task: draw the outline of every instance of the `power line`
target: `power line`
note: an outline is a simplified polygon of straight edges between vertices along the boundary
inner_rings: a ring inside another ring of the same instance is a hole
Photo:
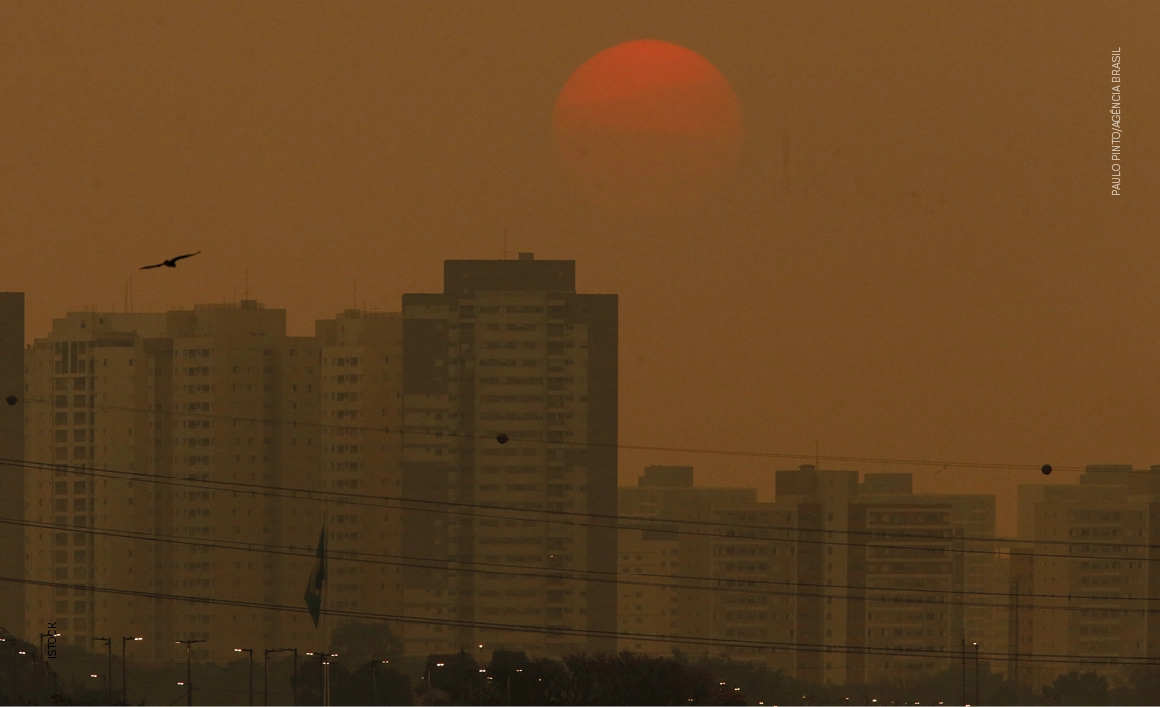
[[[944,535],[925,535],[917,533],[889,533],[780,526],[762,526],[704,521],[581,513],[408,498],[394,496],[362,495],[233,481],[170,477],[142,472],[126,471],[96,467],[0,458],[0,464],[36,470],[50,470],[98,477],[135,480],[166,485],[201,489],[208,485],[221,490],[242,489],[234,493],[249,493],[254,496],[308,500],[326,496],[338,504],[402,510],[413,512],[434,512],[471,517],[619,530],[657,531],[677,534],[745,540],[783,541],[804,544],[944,553],[1043,558],[1160,561],[1160,557],[1142,556],[1068,554],[964,547],[967,542],[995,542],[995,539]],[[802,537],[806,535],[853,535],[948,543],[950,547],[923,548],[914,546]],[[633,520],[645,524],[637,527],[583,522],[554,518],[532,518],[481,513],[480,509],[527,513],[574,516],[613,520]],[[1044,545],[1060,545],[1103,548],[1109,550],[1149,549],[1148,545],[1133,543],[1100,543],[1076,541],[1022,540],[1012,542],[1021,546]],[[760,532],[775,531],[798,536],[779,538],[743,536],[732,533],[666,528],[674,523],[716,527],[731,527]],[[403,505],[408,503],[432,506],[437,508],[410,508]],[[372,498],[382,502],[367,502]]]
[[[246,422],[267,425],[286,425],[389,433],[389,428],[358,426],[269,418],[253,418],[196,412],[164,411],[136,407],[95,405],[89,407],[156,415],[164,415]],[[382,499],[405,503],[428,504],[578,517],[617,520],[633,520],[652,523],[662,520],[657,518],[542,509],[524,509],[515,507],[386,496],[376,496]],[[695,525],[795,532],[812,532],[912,539],[923,536],[913,533],[893,533],[889,531],[807,528],[779,526],[759,526],[709,521],[664,519],[664,521]],[[1018,469],[1038,469],[1032,465],[988,464],[974,465],[954,462],[851,457],[817,457],[830,461],[849,461],[869,463],[903,463],[926,465],[960,466],[966,468]],[[510,441],[583,447],[599,446],[672,452],[686,451],[709,454],[744,455],[751,453],[719,450],[694,450],[674,448],[510,438]],[[1078,543],[1060,540],[1030,540],[1002,537],[957,536],[956,540],[1003,545],[1034,543],[1038,544],[1071,546]],[[1101,546],[1118,549],[1128,546],[1149,547],[1145,544],[1106,542],[1085,542],[1086,547]],[[342,498],[360,495],[320,490],[294,489],[302,492],[323,496]],[[445,437],[442,431],[395,428],[400,433]],[[461,435],[451,432],[448,436],[458,439],[494,440],[489,435]],[[254,488],[285,490],[281,487],[232,481],[233,485]],[[755,454],[781,458],[802,459],[806,456],[764,452]],[[1058,470],[1086,471],[1088,467],[1054,467]],[[26,399],[25,402],[52,404],[52,400]],[[1139,473],[1160,473],[1153,470],[1133,470]],[[119,472],[149,476],[141,472]],[[1115,473],[1124,473],[1129,470],[1115,470]],[[224,484],[231,482],[213,481]]]
[[[938,657],[954,660],[961,654],[958,649],[928,649],[833,645],[656,634],[563,627],[547,627],[507,623],[412,617],[403,615],[332,609],[329,614],[348,618],[529,633],[583,637],[626,638],[668,643],[725,647],[752,647],[801,652],[874,655],[900,655]],[[35,586],[60,587],[76,590],[155,599],[273,611],[300,613],[302,607],[268,603],[150,592],[22,578],[0,577],[0,582],[11,582]],[[1050,663],[1104,664],[1121,666],[1154,665],[1148,657],[1050,654],[1020,654],[1020,660]],[[1005,660],[1009,654],[998,652],[980,652],[981,658]]]
[[[707,448],[692,448],[585,441],[579,442],[513,437],[509,434],[509,440],[551,446],[582,448],[598,447],[619,449],[723,456],[840,462],[978,469],[1041,471],[1041,465],[1021,463],[968,462],[964,461],[824,455],[775,452],[728,450]],[[85,409],[98,409],[213,420],[259,423],[267,425],[284,425],[403,434],[426,435],[442,438],[494,440],[494,436],[460,434],[455,430],[446,433],[442,430],[419,427],[376,427],[303,420],[287,420],[276,418],[255,418],[190,411],[166,410],[107,405],[93,403],[85,405]],[[1086,466],[1051,466],[1054,471],[1088,471]],[[55,401],[42,399],[24,398],[23,402],[55,406]],[[1116,473],[1160,474],[1160,470],[1117,470]]]
[[[462,573],[541,578],[546,575],[570,581],[608,583],[621,585],[741,594],[818,598],[846,598],[842,593],[825,593],[825,590],[851,590],[872,593],[901,592],[936,595],[940,597],[959,595],[1008,597],[1010,592],[892,587],[878,587],[863,585],[808,583],[804,582],[645,573],[623,573],[585,569],[559,569],[537,566],[467,560],[430,558],[382,553],[366,553],[351,551],[334,551],[332,561],[345,560],[360,563]],[[309,559],[316,557],[316,549],[286,545],[258,544],[226,540],[208,541],[176,536],[88,527],[65,530],[53,524],[0,518],[0,523],[37,528],[57,532],[70,532],[127,539],[216,549],[292,556]],[[1126,613],[1152,613],[1152,609],[1108,606],[1073,606],[1024,603],[1018,608],[1060,611],[1110,611]],[[1159,600],[1151,597],[1078,596],[1074,595],[1024,593],[1021,597],[1083,601],[1119,601],[1150,602]],[[914,599],[902,602],[914,604],[949,605],[998,608],[1009,608],[1012,604],[957,600]],[[750,588],[753,585],[818,589],[823,593]],[[716,586],[677,584],[672,580],[715,582]],[[900,603],[898,599],[871,596],[864,600]],[[666,581],[662,582],[638,581],[630,577],[648,577]],[[735,587],[719,584],[731,581],[745,582],[746,586]],[[506,570],[531,570],[531,572],[514,572]]]

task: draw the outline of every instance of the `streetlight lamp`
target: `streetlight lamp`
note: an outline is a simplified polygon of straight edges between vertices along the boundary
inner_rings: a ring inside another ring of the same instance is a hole
[[[193,703],[193,691],[191,679],[191,646],[195,643],[205,642],[207,639],[187,639],[174,641],[177,644],[185,644],[187,648],[187,678],[186,682],[187,692],[187,705],[191,707]]]
[[[143,640],[143,637],[122,637],[122,684],[123,690],[122,701],[128,704],[127,697],[126,668],[126,646],[128,641],[139,641]]]
[[[234,652],[247,652],[249,655],[249,703],[250,707],[253,707],[253,686],[252,682],[253,674],[253,649],[249,648],[235,648]]]
[[[90,640],[97,641],[102,641],[106,642],[108,663],[106,675],[105,674],[106,683],[107,701],[112,705],[111,690],[111,638],[105,637],[95,637]]]
[[[507,703],[509,706],[512,704],[511,699],[511,677],[510,673],[507,677]],[[516,673],[523,672],[523,669],[517,668],[515,671]]]
[[[108,677],[109,678],[108,674],[102,676],[102,675],[95,673],[90,674],[90,678],[95,678],[93,679],[104,677],[107,687],[109,683]],[[109,700],[110,705],[112,700]]]

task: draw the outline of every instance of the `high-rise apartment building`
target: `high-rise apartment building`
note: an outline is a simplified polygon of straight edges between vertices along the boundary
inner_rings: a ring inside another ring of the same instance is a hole
[[[147,345],[166,334],[166,315],[77,312],[55,321],[48,337],[36,340],[26,353],[28,390],[25,402],[27,451],[30,461],[44,463],[26,471],[24,500],[26,519],[33,524],[25,528],[28,579],[82,586],[29,586],[25,598],[26,623],[21,629],[25,638],[33,638],[52,622],[61,633],[63,642],[88,648],[115,615],[118,635],[156,635],[162,613],[161,604],[149,598],[100,593],[84,588],[94,584],[147,592],[168,591],[156,583],[164,545],[148,540],[165,526],[156,515],[157,494],[171,491],[166,487],[128,479],[124,474],[153,473],[156,451],[152,445],[159,420],[150,411]],[[122,536],[96,536],[90,530],[117,530]],[[85,469],[105,469],[121,473],[99,474]],[[144,650],[157,651],[156,644]]]
[[[621,489],[622,516],[663,520],[654,526],[621,530],[621,648],[665,654],[671,648],[698,653],[707,649],[695,641],[711,639],[712,651],[762,663],[812,683],[856,684],[908,679],[945,668],[963,641],[965,564],[972,563],[980,587],[990,588],[994,580],[988,553],[963,553],[967,532],[986,539],[994,536],[994,497],[914,495],[909,474],[867,474],[860,484],[857,471],[822,471],[807,466],[777,473],[777,503],[758,503],[753,489],[697,489],[690,468],[649,467],[636,488]],[[994,618],[986,614],[974,618],[984,630]],[[667,642],[632,635],[670,635]],[[622,526],[647,524],[643,521],[622,518]]]
[[[675,647],[687,653],[714,652],[761,663],[813,683],[857,684],[880,680],[909,680],[944,668],[961,649],[965,625],[993,631],[991,613],[966,618],[965,586],[991,593],[994,555],[988,542],[971,540],[986,547],[986,552],[964,552],[968,538],[994,537],[994,497],[913,494],[910,474],[866,474],[861,482],[857,471],[820,471],[808,464],[796,470],[777,472],[777,502],[757,502],[754,490],[695,488],[690,467],[649,467],[636,488],[621,488],[620,615],[621,648],[663,654]],[[669,642],[632,634],[669,635]],[[967,563],[977,576],[966,579]]]
[[[1092,466],[1073,485],[1027,485],[1019,487],[1019,544],[1011,559],[1011,588],[1009,673],[1022,683],[1038,688],[1074,667],[1067,663],[1045,661],[1042,656],[1067,656],[1074,660],[1094,657],[1142,660],[1156,654],[1157,614],[1150,608],[1160,598],[1155,567],[1160,495],[1155,494],[1156,470],[1134,470],[1130,467]],[[1113,684],[1124,679],[1122,669],[1093,661],[1093,668],[1103,673]]]
[[[617,296],[576,293],[574,261],[538,261],[528,252],[517,260],[445,262],[443,293],[403,295],[403,497],[426,502],[409,504],[404,514],[403,544],[409,554],[431,559],[427,567],[407,567],[402,578],[406,614],[432,622],[408,628],[407,643],[418,652],[443,653],[479,646],[557,655],[574,651],[616,650],[616,573],[617,452]]]
[[[237,306],[204,306],[165,314],[75,313],[54,321],[52,333],[27,350],[29,457],[68,466],[30,472],[25,483],[26,514],[44,525],[27,530],[30,576],[146,593],[298,606],[312,558],[251,551],[258,545],[305,547],[314,544],[324,514],[321,501],[291,497],[268,487],[319,489],[318,350],[313,338],[286,337],[284,310],[266,310],[248,299]],[[306,615],[55,586],[27,593],[25,635],[35,635],[47,622],[55,621],[67,642],[85,646],[96,635],[138,635],[165,638],[135,648],[160,660],[176,655],[173,639],[210,639],[194,650],[211,659],[233,658],[232,648],[260,638],[266,644],[321,645],[323,640]]]
[[[686,578],[712,575],[714,538],[711,534],[708,539],[679,532],[686,529],[705,530],[714,508],[734,509],[756,503],[756,490],[751,488],[726,488],[694,487],[694,467],[649,466],[638,480],[638,486],[619,488],[621,523],[618,546],[619,595],[618,599],[619,649],[656,655],[670,655],[673,648],[695,653],[704,650],[703,646],[682,641],[682,637],[699,640],[712,636],[712,612],[706,609],[717,594],[715,584]],[[651,635],[669,636],[667,640],[653,640],[641,637]],[[695,521],[696,526],[681,525],[680,521]],[[656,524],[636,519],[656,519]]]
[[[402,579],[398,556],[401,552],[402,512],[397,503],[374,503],[374,496],[398,497],[401,493],[402,351],[402,323],[401,314],[347,310],[332,319],[316,321],[316,337],[320,352],[320,454],[322,490],[343,495],[332,498],[327,507],[330,560],[326,604],[327,608],[399,616],[402,605]],[[367,554],[395,554],[395,559],[377,558],[389,562],[368,562]],[[391,625],[396,635],[406,639],[407,625],[397,622]],[[342,503],[344,497],[358,503]]]
[[[23,495],[25,470],[17,463],[24,458],[25,405],[8,403],[9,395],[21,400],[25,395],[24,356],[24,293],[0,292],[0,459],[9,460],[0,465],[0,518],[20,522],[24,517]],[[20,580],[25,575],[24,528],[16,523],[0,523],[0,576]],[[0,628],[22,636],[24,624],[24,602],[25,586],[18,581],[0,581]]]
[[[910,474],[866,474],[859,488],[859,505],[874,502],[878,507],[913,507],[917,503],[929,508],[923,512],[938,514],[937,524],[924,530],[916,527],[899,528],[896,533],[904,542],[894,543],[895,538],[886,538],[885,544],[907,547],[912,544],[908,536],[947,533],[947,540],[926,545],[919,541],[910,556],[925,563],[925,569],[934,571],[924,580],[912,576],[913,582],[924,581],[926,589],[937,588],[945,580],[958,596],[952,605],[944,607],[940,596],[926,592],[932,600],[923,614],[923,620],[907,628],[895,627],[889,629],[914,637],[920,629],[924,635],[920,644],[934,646],[929,638],[940,637],[939,648],[946,649],[957,640],[971,647],[977,643],[981,652],[1004,655],[1007,649],[1006,623],[1000,621],[1006,583],[999,573],[1000,548],[995,545],[996,507],[994,495],[970,494],[912,494]],[[901,557],[904,551],[895,549],[886,554],[871,549],[871,554],[888,557]],[[898,573],[901,560],[891,559],[890,573]],[[949,628],[939,616],[945,609],[950,620]],[[898,611],[884,609],[874,615],[884,617]],[[951,570],[950,578],[940,579],[947,569]],[[868,637],[874,636],[874,628],[868,625]],[[867,505],[862,513],[868,523],[871,516],[866,516]],[[919,565],[910,565],[911,572],[919,569]],[[947,548],[944,555],[937,547]],[[880,521],[888,517],[879,515]]]
[[[170,350],[160,352],[150,366],[157,376],[172,367],[172,385],[165,391],[170,397],[152,401],[169,415],[172,427],[161,443],[172,438],[173,456],[157,463],[172,463],[172,477],[249,484],[254,490],[226,490],[197,485],[171,490],[172,511],[164,513],[179,536],[210,540],[217,547],[171,546],[165,562],[172,593],[287,606],[301,605],[302,588],[313,564],[310,558],[227,548],[257,543],[301,547],[313,545],[324,513],[320,501],[293,500],[266,488],[320,489],[320,430],[317,423],[319,369],[317,344],[312,337],[287,337],[284,310],[262,308],[255,300],[243,300],[239,306],[206,305],[168,314]],[[198,607],[186,612],[173,611],[173,632],[180,638],[211,638],[205,649],[211,658],[232,658],[232,644],[247,645],[257,636],[272,644],[321,644],[324,639],[305,615],[224,607],[214,610]]]
[[[994,537],[994,498],[987,496],[913,494],[910,474],[865,474],[861,483],[854,471],[823,471],[807,464],[797,470],[777,472],[777,502],[795,505],[798,543],[796,554],[799,591],[797,640],[803,649],[798,656],[797,677],[809,681],[855,684],[876,680],[911,681],[921,674],[946,668],[964,642],[966,563],[980,576],[971,580],[980,590],[992,587],[994,555],[966,547],[967,537]],[[986,612],[975,619],[983,635],[994,635],[984,629],[993,616]]]

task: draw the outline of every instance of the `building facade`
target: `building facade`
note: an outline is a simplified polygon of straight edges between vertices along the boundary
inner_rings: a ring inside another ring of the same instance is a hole
[[[1157,613],[1154,606],[1160,598],[1156,569],[1160,494],[1156,494],[1157,470],[1134,470],[1130,467],[1090,466],[1077,484],[1020,486],[1018,543],[1011,554],[1009,623],[1011,640],[1008,671],[1020,682],[1038,689],[1073,668],[1072,662],[1094,657],[1142,661],[1157,654]],[[1120,667],[1092,664],[1114,685],[1127,677]]]
[[[724,653],[740,660],[757,661],[809,683],[856,684],[887,681],[906,682],[959,661],[968,625],[981,636],[994,634],[994,606],[1003,604],[1001,594],[994,596],[994,497],[914,494],[910,474],[866,474],[860,482],[857,471],[820,471],[809,465],[776,474],[777,497],[774,503],[758,502],[753,489],[694,488],[691,467],[649,467],[637,487],[621,488],[621,648],[664,655],[675,648],[688,653]]]
[[[25,513],[37,526],[25,528],[30,577],[74,586],[37,586],[26,593],[24,636],[35,636],[47,622],[55,622],[67,643],[88,646],[96,636],[137,635],[150,638],[134,651],[163,661],[181,653],[172,640],[192,638],[209,641],[194,650],[207,659],[232,659],[235,646],[248,645],[258,635],[265,644],[322,644],[322,637],[305,615],[219,604],[187,603],[158,595],[297,607],[312,560],[292,551],[315,543],[324,505],[276,489],[319,489],[318,394],[318,349],[313,339],[285,336],[285,311],[264,309],[251,300],[237,306],[208,306],[162,314],[74,313],[54,321],[51,334],[27,349],[28,386],[27,435],[29,459],[47,464],[25,478]],[[98,592],[78,585],[93,585],[131,593]],[[254,552],[263,545],[275,551]]]
[[[398,497],[402,490],[401,463],[402,381],[402,320],[400,314],[346,309],[333,319],[316,321],[316,337],[320,353],[320,481],[322,490],[335,494],[327,504],[330,563],[326,607],[398,617],[402,612],[402,563],[407,549],[401,547],[402,512],[399,502],[376,501],[374,497]],[[407,623],[396,621],[390,623],[395,635],[407,640]]]
[[[408,643],[423,653],[445,653],[481,646],[548,654],[615,649],[616,614],[617,412],[617,296],[576,293],[574,261],[538,261],[522,252],[518,260],[445,262],[443,293],[403,295],[403,497],[416,500],[403,513],[403,546],[426,561],[403,572],[403,599],[407,615],[427,621],[408,629]]]

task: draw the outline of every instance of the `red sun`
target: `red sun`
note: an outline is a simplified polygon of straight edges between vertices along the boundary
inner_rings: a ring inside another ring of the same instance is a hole
[[[728,81],[714,65],[690,49],[659,40],[636,40],[605,49],[579,67],[566,82],[556,102],[553,117],[555,143],[562,167],[584,198],[614,211],[656,213],[670,212],[699,204],[721,186],[737,163],[743,132],[739,102]]]

